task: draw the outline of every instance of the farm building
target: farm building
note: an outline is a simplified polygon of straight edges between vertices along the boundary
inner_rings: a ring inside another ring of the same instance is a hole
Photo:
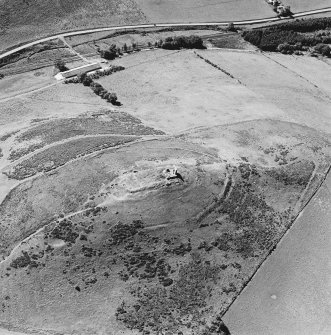
[[[86,73],[100,69],[101,67],[100,63],[91,63],[93,64],[89,64],[72,69],[58,73],[55,77],[57,80],[61,80],[67,78],[80,75]]]

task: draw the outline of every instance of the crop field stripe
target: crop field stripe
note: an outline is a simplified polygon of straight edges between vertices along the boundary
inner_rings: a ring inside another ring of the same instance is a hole
[[[244,284],[238,293],[222,313],[222,317],[224,316],[231,307],[236,300],[241,294],[249,283],[251,282],[255,275],[259,270],[265,262],[267,259],[273,252],[286,235],[287,235],[293,226],[297,221],[297,219],[320,189],[321,187],[324,183],[327,177],[331,170],[331,166],[330,164],[324,176],[316,189],[307,201],[306,203],[293,219],[290,224],[288,228],[283,232],[276,245],[272,248],[271,249],[266,256],[257,267],[249,278]]]

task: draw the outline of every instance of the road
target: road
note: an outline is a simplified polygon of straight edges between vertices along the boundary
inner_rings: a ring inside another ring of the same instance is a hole
[[[95,28],[76,31],[72,32],[62,33],[55,35],[49,36],[20,46],[9,51],[5,52],[0,55],[0,59],[7,57],[14,53],[44,42],[59,38],[62,39],[66,37],[106,31],[119,30],[132,29],[147,28],[162,27],[160,28],[170,27],[193,26],[191,27],[206,26],[225,26],[229,24],[229,22],[194,22],[192,23],[163,23],[132,25],[119,26],[99,28]],[[268,17],[270,18],[265,18],[253,20],[239,21],[231,22],[235,25],[245,25],[258,24],[272,22],[282,20],[284,20],[277,17]],[[313,10],[294,14],[293,17],[296,18],[311,15],[324,13],[331,12],[331,7],[328,8]]]

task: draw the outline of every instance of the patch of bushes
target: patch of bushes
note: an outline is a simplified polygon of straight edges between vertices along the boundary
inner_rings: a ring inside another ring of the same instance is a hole
[[[183,36],[167,37],[163,43],[160,39],[158,46],[160,46],[164,49],[173,50],[178,50],[183,48],[186,49],[205,49],[202,38],[199,36],[195,35],[192,35],[188,36]]]
[[[54,64],[55,68],[56,68],[61,72],[67,71],[68,69],[68,68],[65,63],[62,59],[58,59],[56,60],[55,60]]]
[[[181,267],[178,274],[178,279],[174,280],[164,280],[163,286],[150,286],[144,290],[140,290],[137,300],[127,303],[123,302],[122,305],[117,308],[116,315],[117,320],[123,322],[128,329],[135,329],[149,335],[150,332],[157,334],[162,333],[180,334],[179,329],[189,329],[198,327],[203,320],[204,309],[207,305],[207,299],[211,297],[212,291],[211,284],[216,282],[220,270],[218,266],[214,266],[204,261],[198,253],[193,253],[190,261]]]
[[[272,168],[266,171],[267,175],[282,183],[287,186],[288,185],[292,185],[297,186],[306,187],[310,180],[311,176],[314,171],[315,166],[313,162],[305,161],[301,161],[279,168]]]
[[[132,224],[124,224],[120,223],[114,226],[111,230],[111,245],[119,245],[121,244],[131,237],[135,235],[144,227],[144,223],[140,220],[134,220]]]
[[[73,243],[75,243],[76,240],[79,235],[77,232],[73,231],[72,222],[69,220],[63,219],[65,220],[61,221],[51,232],[49,236],[55,239],[60,239],[66,242]]]
[[[326,44],[320,43],[315,46],[314,51],[322,55],[323,56],[330,57],[331,55],[331,48]]]
[[[35,261],[42,256],[34,255],[33,254],[31,258],[30,256],[26,251],[22,251],[22,256],[20,256],[13,260],[10,264],[10,266],[16,269],[21,268],[23,268],[29,266],[30,268],[34,267],[38,267],[39,264],[41,264]]]
[[[277,24],[277,29],[282,30],[287,30],[304,33],[311,32],[319,30],[324,30],[330,28],[331,28],[331,17],[326,17],[322,18],[299,19],[298,19],[290,21]]]
[[[308,49],[304,47],[310,47],[315,46],[321,43],[326,44],[330,43],[331,39],[329,32],[325,31],[319,32],[313,35],[307,35],[306,32],[312,32],[323,29],[327,29],[331,27],[331,18],[320,18],[322,19],[301,20],[283,23],[273,27],[256,29],[248,31],[244,31],[242,35],[245,40],[265,51],[278,51],[287,54],[291,54],[297,51],[306,50]],[[329,55],[328,51],[326,47],[320,47],[323,51],[323,55]]]
[[[0,80],[4,78],[6,76],[4,74],[0,73]]]
[[[119,56],[119,51],[115,44],[112,44],[109,48],[108,50],[101,50],[100,52],[100,56],[105,59],[108,60],[112,60]]]
[[[276,29],[271,29],[267,28],[269,29],[265,29],[246,31],[243,34],[243,38],[247,41],[251,43],[261,49],[265,51],[277,51],[278,44],[285,44],[283,43],[293,44],[302,41],[302,37],[297,33],[293,31],[284,31]]]

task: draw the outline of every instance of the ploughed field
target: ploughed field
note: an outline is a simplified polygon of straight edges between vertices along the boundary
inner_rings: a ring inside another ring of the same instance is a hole
[[[132,54],[115,60],[113,64],[123,65],[125,70],[95,80],[108,90],[116,92],[122,106],[112,106],[93,93],[90,88],[79,84],[58,84],[16,97],[12,97],[14,82],[0,108],[0,169],[0,300],[0,327],[30,332],[96,334],[155,334],[162,333],[194,335],[227,333],[221,318],[255,272],[276,246],[321,182],[330,164],[330,145],[328,109],[330,91],[327,82],[329,66],[320,59],[305,58],[296,62],[283,55],[262,54],[252,51],[183,51],[155,50]],[[309,70],[309,65],[314,69],[314,77]]]

